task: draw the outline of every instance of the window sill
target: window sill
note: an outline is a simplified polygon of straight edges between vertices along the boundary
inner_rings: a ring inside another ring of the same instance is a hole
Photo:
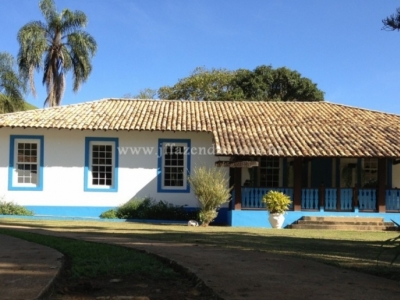
[[[85,187],[84,192],[118,192],[118,189],[116,188],[108,188],[110,189],[104,188],[86,188]]]
[[[8,190],[11,191],[43,191],[43,187],[41,186],[34,187],[30,186],[25,186],[27,187],[21,186],[9,186]]]
[[[190,193],[190,189],[188,186],[187,188],[181,189],[170,189],[160,188],[156,191],[159,193]]]

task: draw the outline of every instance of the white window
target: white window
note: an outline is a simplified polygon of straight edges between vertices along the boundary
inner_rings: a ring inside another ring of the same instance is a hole
[[[85,185],[85,191],[117,191],[117,161],[116,144],[118,143],[117,139],[109,138],[86,138],[86,142]]]
[[[10,150],[11,154],[10,159],[9,190],[43,190],[43,161],[43,136],[11,136],[10,143]]]
[[[39,160],[38,153],[38,148],[40,147],[37,142],[30,142],[27,141],[23,142],[17,142],[17,159],[16,163],[17,181],[18,184],[23,184],[32,185],[36,186],[38,182],[38,176],[37,178],[38,170],[38,164]]]
[[[189,187],[187,182],[187,178],[190,167],[190,140],[160,140],[159,145],[159,166],[158,189],[159,192],[189,192]]]

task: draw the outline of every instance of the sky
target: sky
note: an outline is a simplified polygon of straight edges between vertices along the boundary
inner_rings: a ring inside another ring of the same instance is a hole
[[[97,100],[110,97],[122,97],[127,94],[135,95],[143,88],[157,89],[162,86],[175,84],[179,79],[188,76],[196,67],[236,69],[243,68],[252,70],[259,65],[271,65],[275,68],[286,67],[297,71],[314,82],[325,92],[326,101],[381,111],[400,114],[400,32],[382,30],[382,19],[394,13],[400,5],[400,1],[390,0],[380,1],[372,0],[201,0],[56,0],[58,11],[65,8],[84,11],[89,21],[86,30],[97,40],[98,50],[92,61],[93,69],[88,81],[82,85],[77,94],[72,91],[72,79],[67,76],[67,86],[62,104],[69,104]],[[0,0],[0,51],[6,51],[16,56],[19,48],[17,37],[18,30],[29,21],[43,20],[38,5],[39,0]],[[36,73],[35,81],[38,94],[35,99],[30,93],[26,97],[27,101],[42,108],[47,92],[41,85],[42,73]]]

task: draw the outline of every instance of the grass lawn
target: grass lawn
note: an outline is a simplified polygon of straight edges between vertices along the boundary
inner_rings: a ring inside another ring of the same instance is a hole
[[[0,234],[5,234],[9,235],[53,248],[61,252],[69,258],[71,264],[70,275],[70,279],[95,278],[103,276],[112,276],[137,275],[149,277],[154,279],[167,278],[173,277],[177,275],[173,270],[153,257],[135,250],[122,247],[105,244],[94,243],[72,239],[49,236],[0,228]]]
[[[216,227],[195,227],[164,225],[156,225],[125,222],[121,223],[89,221],[85,222],[77,221],[41,221],[0,219],[0,224],[9,225],[21,225],[38,227],[53,231],[62,231],[87,232],[104,235],[120,235],[153,240],[212,245],[243,250],[251,250],[264,251],[271,253],[301,257],[320,261],[329,264],[374,274],[394,279],[400,280],[400,263],[398,259],[393,266],[388,265],[395,253],[391,246],[387,246],[377,265],[377,257],[382,248],[382,241],[398,236],[399,232],[363,232],[316,230],[280,230],[253,228]]]
[[[167,300],[180,299],[212,300],[218,299],[210,289],[198,284],[196,278],[189,276],[181,269],[175,269],[169,264],[161,261],[152,255],[130,248],[100,243],[96,243],[62,237],[58,237],[5,228],[0,228],[0,234],[5,234],[47,246],[56,249],[63,254],[67,259],[65,266],[55,284],[42,299],[65,300],[78,299],[85,300],[101,298],[114,299],[113,297],[124,295],[136,296],[141,299]]]

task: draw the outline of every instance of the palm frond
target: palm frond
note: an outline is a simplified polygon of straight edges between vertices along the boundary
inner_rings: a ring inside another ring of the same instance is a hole
[[[73,90],[76,92],[79,88],[81,83],[85,82],[90,74],[92,69],[91,61],[90,59],[95,53],[97,49],[96,43],[92,36],[85,32],[78,31],[68,35],[67,40],[67,45],[70,51],[70,55],[72,63],[73,73]]]
[[[13,112],[14,110],[14,106],[10,98],[5,95],[0,93],[0,114],[5,113]]]
[[[14,62],[12,55],[6,52],[0,52],[0,70],[11,70],[13,66]]]
[[[0,55],[0,113],[11,112],[23,109],[25,102],[23,98],[23,93],[25,92],[26,82],[19,77],[17,73],[14,69],[14,59],[10,54],[5,52],[1,52]]]
[[[46,30],[45,26],[42,22],[36,21],[38,22],[31,22],[22,27],[18,33],[18,40],[20,45],[20,49],[17,57],[19,69],[20,74],[23,79],[29,80],[30,84],[30,88],[33,94],[36,95],[36,92],[34,84],[34,70],[40,70],[42,57],[44,53],[48,48],[46,37]]]
[[[39,7],[45,19],[48,23],[52,23],[51,22],[57,14],[57,10],[55,4],[56,3],[52,0],[41,0],[39,4]]]
[[[70,70],[72,67],[72,62],[69,51],[68,51],[67,47],[63,44],[61,47],[61,51],[60,49],[61,54],[60,54],[63,60],[63,67],[65,72]]]
[[[86,27],[87,23],[87,18],[85,14],[83,12],[79,11],[75,11],[73,12],[67,9],[61,13],[61,20],[62,26],[61,24],[60,31],[64,33],[62,34],[68,35],[68,34],[80,29]]]

